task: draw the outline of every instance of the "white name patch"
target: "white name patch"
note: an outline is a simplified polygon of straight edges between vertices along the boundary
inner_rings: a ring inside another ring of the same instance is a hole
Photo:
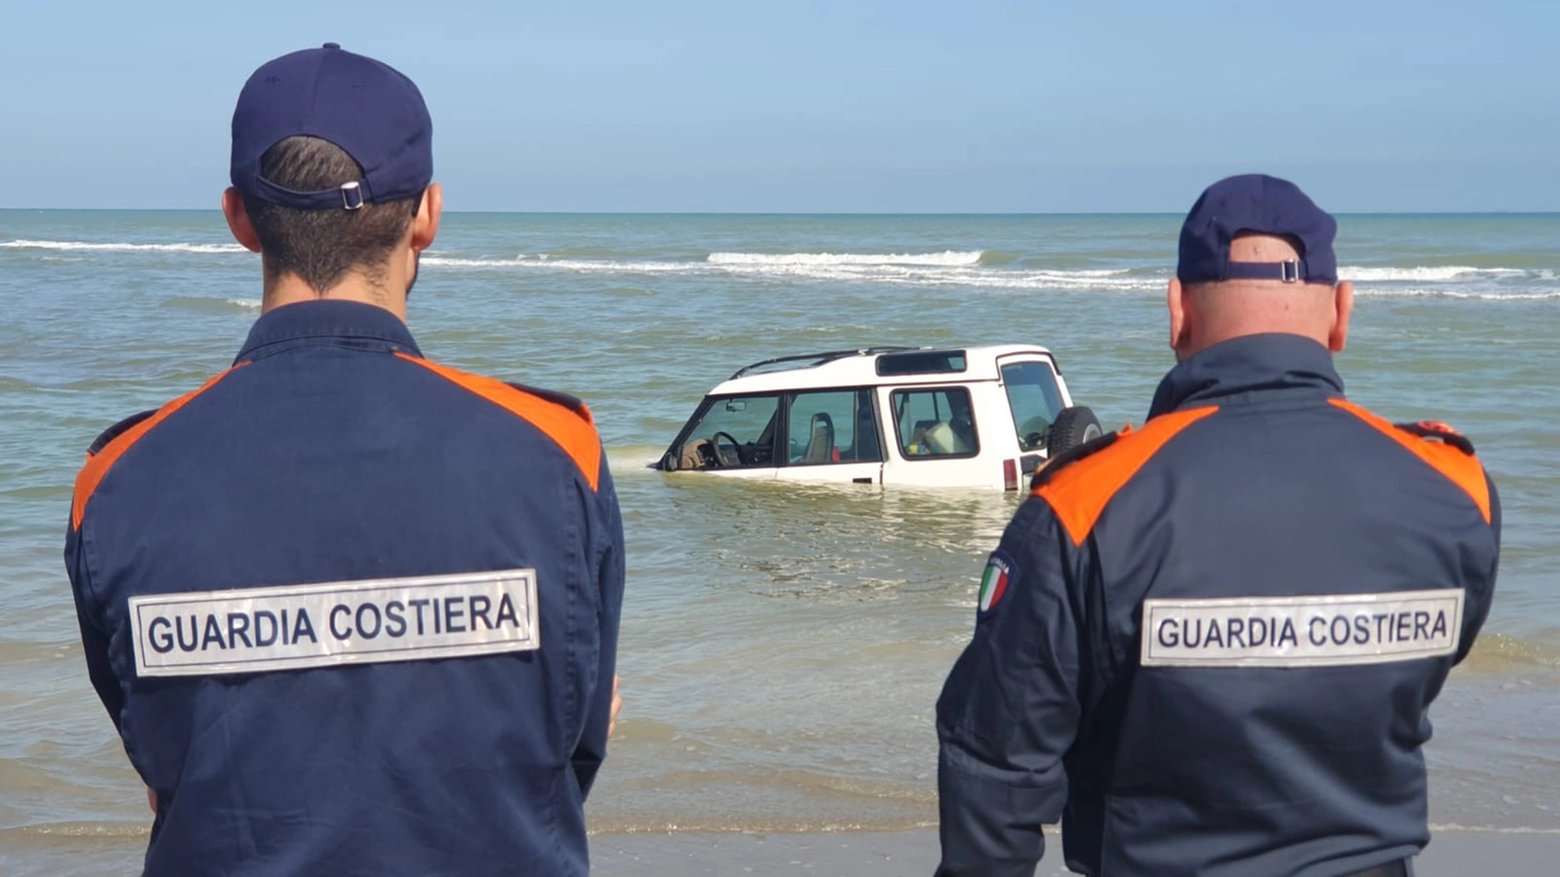
[[[1144,600],[1141,666],[1300,667],[1383,663],[1454,654],[1458,646],[1465,593],[1461,588],[1420,591],[1299,597],[1274,597]]]
[[[137,673],[141,677],[254,673],[346,664],[418,660],[536,650],[539,646],[536,574],[533,568],[502,571],[144,596],[129,600]]]

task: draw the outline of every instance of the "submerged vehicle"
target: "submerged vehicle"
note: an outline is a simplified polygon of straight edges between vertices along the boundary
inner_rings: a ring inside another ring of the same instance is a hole
[[[694,471],[722,476],[796,481],[1020,490],[1044,459],[1102,434],[1098,421],[1090,409],[1074,406],[1053,354],[1042,346],[1013,344],[956,348],[876,347],[780,357],[745,366],[709,392],[654,467],[670,473]]]

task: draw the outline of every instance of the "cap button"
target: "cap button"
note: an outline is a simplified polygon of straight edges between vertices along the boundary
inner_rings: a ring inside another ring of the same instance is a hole
[[[323,45],[323,49],[340,49],[341,47],[339,43],[332,42],[328,42]]]

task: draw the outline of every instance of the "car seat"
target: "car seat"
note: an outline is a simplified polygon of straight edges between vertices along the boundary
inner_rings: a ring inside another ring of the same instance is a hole
[[[945,456],[960,453],[957,448],[958,440],[951,425],[945,422],[939,422],[926,430],[924,440],[933,455]]]
[[[833,462],[835,458],[835,439],[832,418],[827,413],[819,412],[812,415],[809,440],[800,463],[824,463]]]

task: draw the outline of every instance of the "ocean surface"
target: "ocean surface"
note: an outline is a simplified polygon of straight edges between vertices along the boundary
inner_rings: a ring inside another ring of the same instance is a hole
[[[1018,499],[998,493],[807,487],[663,474],[649,469],[706,390],[744,364],[771,356],[883,344],[948,345],[1035,341],[1055,350],[1076,401],[1092,406],[1108,426],[1141,422],[1154,386],[1171,363],[1162,294],[1174,262],[1179,216],[825,216],[448,214],[411,299],[411,326],[426,354],[449,365],[574,393],[591,403],[605,440],[624,511],[629,553],[621,664],[626,709],[588,810],[593,831],[893,829],[935,821],[934,698],[972,627],[978,575]],[[0,210],[0,874],[53,876],[136,873],[149,821],[143,792],[85,675],[61,552],[72,481],[90,441],[111,422],[184,393],[229,364],[259,308],[259,260],[231,242],[218,212],[89,212]],[[1431,823],[1517,832],[1560,831],[1560,280],[1560,215],[1341,216],[1338,259],[1360,295],[1348,350],[1338,358],[1351,398],[1394,420],[1443,419],[1474,440],[1504,499],[1505,538],[1497,601],[1483,638],[1433,708]]]

